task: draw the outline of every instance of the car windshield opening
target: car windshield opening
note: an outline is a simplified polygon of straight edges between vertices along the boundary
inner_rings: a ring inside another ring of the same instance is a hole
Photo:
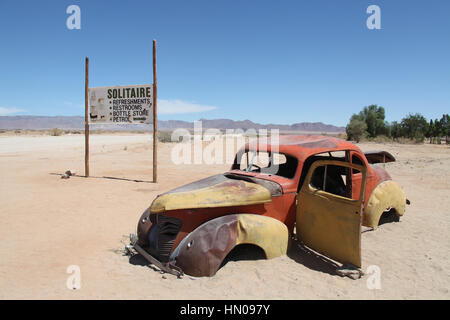
[[[234,170],[240,170],[244,172],[254,172],[273,175],[276,175],[288,178],[294,178],[298,164],[298,160],[294,157],[290,155],[276,152],[258,151],[250,150],[244,152],[238,153],[232,168]]]

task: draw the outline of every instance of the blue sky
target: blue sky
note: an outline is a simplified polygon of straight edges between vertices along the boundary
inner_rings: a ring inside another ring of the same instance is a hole
[[[437,118],[450,111],[450,1],[299,1],[232,0],[148,1],[39,1],[1,0],[0,5],[0,115],[84,115],[84,57],[90,57],[90,87],[152,83],[152,39],[158,40],[158,78],[159,118],[187,120],[226,118],[267,123],[321,122],[345,126],[351,115],[370,103],[385,106],[387,121],[399,120],[408,113],[421,113],[427,118]],[[81,10],[81,30],[70,30],[66,28],[67,6],[77,4]],[[374,4],[381,8],[381,30],[370,30],[366,27],[367,7]]]

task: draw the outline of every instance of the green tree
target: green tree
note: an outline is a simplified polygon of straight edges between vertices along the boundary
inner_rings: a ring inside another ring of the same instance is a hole
[[[402,136],[403,136],[402,127],[397,121],[393,121],[390,126],[391,135],[393,139],[397,139]]]
[[[358,143],[361,139],[366,133],[367,127],[366,123],[357,116],[353,117],[353,115],[349,123],[346,127],[346,131],[348,140],[354,140]]]
[[[364,120],[367,126],[367,132],[370,137],[375,137],[382,134],[387,136],[388,134],[387,128],[385,120],[385,110],[382,106],[374,105],[370,105],[365,107],[359,114],[358,117],[362,120]]]
[[[437,119],[435,119],[434,124],[434,129],[433,134],[436,140],[437,145],[438,144],[441,144],[441,138],[443,134],[442,122]]]
[[[406,137],[413,139],[417,141],[423,141],[425,133],[427,129],[428,123],[424,117],[421,114],[418,113],[414,114],[410,114],[402,119],[401,123],[402,129]]]
[[[449,144],[450,130],[450,116],[447,114],[443,114],[440,120],[441,129],[442,135],[446,137],[446,143]]]
[[[385,121],[384,128],[385,126],[385,135],[388,137],[392,137],[392,126],[388,123],[390,122]]]
[[[425,137],[429,139],[430,140],[430,144],[433,143],[433,137],[434,123],[432,119],[431,118],[428,126],[428,127],[426,131]]]

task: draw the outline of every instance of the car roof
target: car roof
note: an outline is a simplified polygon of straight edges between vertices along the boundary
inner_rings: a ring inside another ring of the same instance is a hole
[[[361,152],[361,150],[357,146],[350,142],[338,138],[319,135],[279,135],[278,143],[275,139],[265,137],[252,140],[243,147],[246,150],[273,151],[292,155],[296,157],[301,161],[306,160],[309,156],[320,153],[347,150],[351,150]]]

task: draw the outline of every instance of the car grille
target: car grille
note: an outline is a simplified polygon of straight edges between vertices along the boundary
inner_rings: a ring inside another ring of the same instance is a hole
[[[151,229],[149,235],[149,252],[162,262],[168,262],[170,257],[170,252],[174,244],[176,236],[177,236],[182,226],[182,221],[179,219],[173,217],[169,217],[161,214],[155,215],[151,214],[150,218],[154,224]]]

